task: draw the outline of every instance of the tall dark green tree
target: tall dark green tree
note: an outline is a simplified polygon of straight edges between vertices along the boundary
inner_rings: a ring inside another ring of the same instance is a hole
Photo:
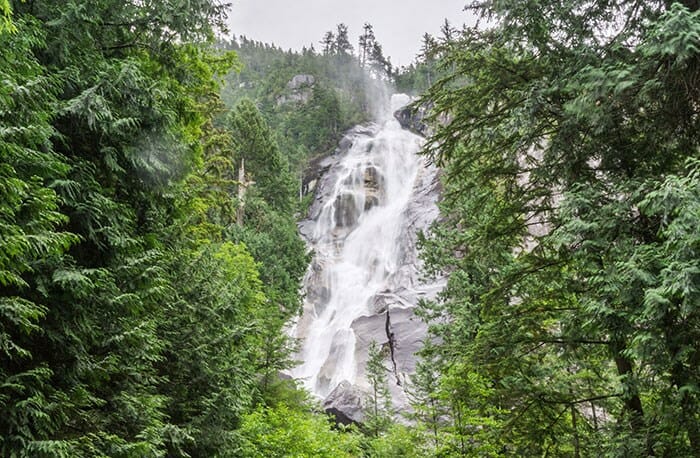
[[[9,456],[20,453],[39,455],[44,452],[66,450],[66,445],[43,442],[61,428],[60,418],[67,414],[68,407],[62,402],[68,395],[51,383],[56,370],[41,357],[42,349],[35,344],[47,338],[43,323],[50,311],[51,302],[47,295],[39,293],[34,278],[43,270],[60,267],[60,259],[72,245],[78,242],[78,237],[60,229],[67,219],[60,211],[60,198],[50,186],[57,180],[65,178],[69,168],[65,161],[53,151],[51,140],[55,132],[51,124],[56,98],[56,79],[49,76],[31,52],[44,46],[44,34],[34,21],[19,19],[9,22],[9,7],[5,7],[3,21],[7,20],[0,32],[0,77],[3,83],[0,93],[0,227],[0,362],[0,409],[3,413],[0,423],[0,455]]]
[[[242,100],[230,113],[227,123],[233,139],[233,146],[238,156],[245,160],[245,168],[255,182],[254,188],[265,200],[269,205],[278,210],[291,211],[295,187],[286,159],[281,153],[274,139],[272,132],[253,102],[249,100]]]
[[[324,35],[321,42],[322,46],[322,51],[324,55],[332,55],[336,53],[335,38],[335,34],[331,31],[327,31]]]
[[[334,50],[337,55],[343,58],[346,58],[352,55],[354,49],[350,41],[349,36],[349,32],[348,27],[345,23],[341,23],[336,26],[335,41]]]
[[[388,370],[384,364],[385,356],[383,349],[382,350],[373,339],[368,348],[368,358],[366,370],[366,374],[370,387],[370,391],[366,398],[364,412],[365,416],[364,423],[370,435],[377,438],[381,433],[385,432],[392,423],[393,409],[388,383]]]
[[[257,266],[244,247],[225,239],[226,209],[220,194],[226,193],[226,175],[208,173],[202,168],[220,163],[202,153],[217,134],[210,129],[210,102],[216,99],[217,77],[232,67],[232,55],[215,55],[206,43],[223,20],[224,6],[215,2],[127,4],[107,1],[86,5],[79,2],[14,2],[12,19],[0,37],[3,42],[0,65],[4,83],[0,95],[2,107],[2,252],[0,256],[3,358],[0,397],[3,414],[0,448],[6,456],[141,456],[225,454],[238,419],[257,391],[261,321],[253,316],[266,310]],[[196,198],[185,205],[178,199],[189,194]]]
[[[358,55],[359,61],[361,66],[365,66],[370,55],[374,44],[376,42],[376,38],[374,34],[373,26],[369,23],[365,23],[363,26],[363,31],[359,38]]]
[[[577,456],[608,454],[615,456],[693,456],[699,452],[697,407],[698,309],[689,305],[698,295],[697,262],[686,257],[697,249],[697,214],[686,205],[695,193],[700,139],[698,126],[700,23],[697,2],[661,2],[509,3],[486,1],[475,4],[473,9],[495,25],[445,37],[443,70],[451,73],[433,87],[424,101],[435,104],[437,132],[428,151],[447,171],[442,211],[445,217],[426,244],[428,265],[451,276],[441,301],[426,310],[440,339],[444,375],[459,365],[488,383],[487,396],[498,410],[490,416],[499,422],[483,427],[497,430],[507,454]],[[469,377],[451,377],[457,393],[468,393]]]

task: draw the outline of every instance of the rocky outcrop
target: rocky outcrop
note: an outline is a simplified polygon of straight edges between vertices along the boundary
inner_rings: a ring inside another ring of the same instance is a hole
[[[292,90],[298,90],[305,87],[310,87],[314,85],[316,80],[314,76],[309,74],[300,74],[294,76],[287,84],[287,89]]]
[[[349,192],[347,193],[339,194],[336,198],[334,205],[335,207],[335,225],[339,228],[351,228],[356,224],[361,214],[357,204],[357,196],[354,194]]]
[[[347,153],[354,143],[355,138],[360,135],[367,135],[372,133],[377,126],[373,124],[368,124],[354,127],[346,132],[339,142],[338,147],[329,155],[326,154],[318,156],[311,160],[305,170],[302,179],[302,194],[307,195],[311,193],[315,193],[317,187],[321,180],[330,170],[332,166],[337,165],[341,157]]]
[[[360,389],[346,381],[343,381],[334,389],[324,401],[323,406],[325,412],[333,416],[337,424],[348,425],[362,423],[364,417],[363,412],[363,400],[365,395]]]
[[[279,96],[276,100],[277,105],[279,106],[290,103],[305,104],[311,99],[313,92],[313,87],[316,82],[314,75],[300,74],[295,76],[287,83],[285,93]]]
[[[446,125],[450,122],[451,117],[444,114],[439,114],[431,124],[428,119],[431,115],[430,111],[434,108],[432,103],[427,103],[418,105],[410,104],[394,112],[394,116],[398,121],[402,127],[418,135],[428,138],[434,134],[436,125]]]
[[[385,195],[384,190],[384,178],[375,166],[369,166],[364,171],[364,186],[365,194],[364,211],[383,203]]]
[[[334,158],[326,155],[315,157],[310,161],[305,170],[302,177],[302,194],[307,195],[316,191],[316,187],[320,179],[330,169],[331,165],[335,162]]]
[[[360,370],[358,374],[358,388],[365,390],[371,389],[365,382],[366,376],[365,370],[369,345],[373,340],[383,349],[384,365],[387,369],[389,389],[395,409],[402,411],[407,410],[408,402],[404,389],[409,375],[415,373],[416,363],[415,353],[422,347],[422,343],[427,333],[427,326],[416,316],[412,308],[402,307],[397,303],[380,314],[362,317],[354,321],[352,326],[356,339],[355,359]]]
[[[426,119],[432,106],[430,105],[416,105],[410,104],[394,112],[394,116],[398,121],[402,127],[426,138],[430,136],[433,132],[428,124]]]

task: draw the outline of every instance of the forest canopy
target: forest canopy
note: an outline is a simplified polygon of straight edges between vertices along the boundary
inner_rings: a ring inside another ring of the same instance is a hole
[[[293,52],[242,37],[225,36],[227,5],[217,0],[161,1],[0,1],[0,455],[9,457],[506,456],[648,456],[691,457],[700,455],[700,5],[697,0],[475,1],[468,10],[480,18],[479,26],[457,28],[445,21],[439,36],[424,35],[420,54],[412,65],[397,70],[386,56],[369,22],[355,46],[344,23],[319,38],[319,47]],[[389,399],[386,370],[375,342],[368,360],[367,423],[346,428],[333,424],[314,401],[281,373],[292,366],[295,346],[284,328],[301,310],[300,285],[310,259],[295,223],[305,212],[304,169],[311,159],[331,153],[346,129],[372,118],[373,104],[388,86],[422,95],[413,106],[429,116],[425,156],[442,168],[441,216],[420,242],[427,273],[449,278],[438,300],[421,302],[420,313],[431,329],[408,387],[412,407],[399,422]]]

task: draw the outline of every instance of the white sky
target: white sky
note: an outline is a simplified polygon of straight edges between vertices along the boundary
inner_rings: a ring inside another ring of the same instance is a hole
[[[469,0],[231,0],[233,4],[229,16],[230,32],[236,35],[244,35],[252,39],[275,44],[285,49],[299,49],[312,43],[318,51],[321,47],[319,43],[325,31],[334,30],[337,23],[343,22],[348,25],[353,45],[357,49],[357,38],[365,21],[374,26],[375,35],[394,65],[409,65],[420,49],[422,35],[426,32],[436,36],[445,17],[455,26],[473,22],[468,13],[462,10]]]

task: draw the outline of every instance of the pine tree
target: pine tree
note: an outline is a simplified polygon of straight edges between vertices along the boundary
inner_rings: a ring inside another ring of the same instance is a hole
[[[385,354],[378,346],[375,340],[372,340],[368,348],[368,358],[366,370],[366,374],[371,390],[366,400],[364,425],[372,436],[377,437],[388,428],[392,421],[393,411],[391,396],[389,391],[387,375],[388,370],[384,365]]]
[[[273,137],[272,132],[255,105],[249,100],[242,100],[228,116],[228,124],[233,140],[233,147],[239,157],[245,159],[246,166],[255,182],[253,190],[257,189],[269,205],[276,209],[284,211],[290,211],[293,203],[292,197],[295,189],[286,159],[281,153]]]
[[[341,23],[336,26],[335,41],[334,49],[336,54],[341,57],[346,58],[351,56],[353,52],[353,47],[350,41],[349,36],[347,24]]]
[[[322,53],[325,55],[333,55],[337,53],[336,40],[335,34],[331,31],[327,31],[324,35],[321,42],[322,46]]]
[[[358,45],[359,61],[361,66],[365,67],[370,56],[374,45],[376,41],[372,25],[366,22],[363,27],[363,32],[359,38],[359,47]]]

